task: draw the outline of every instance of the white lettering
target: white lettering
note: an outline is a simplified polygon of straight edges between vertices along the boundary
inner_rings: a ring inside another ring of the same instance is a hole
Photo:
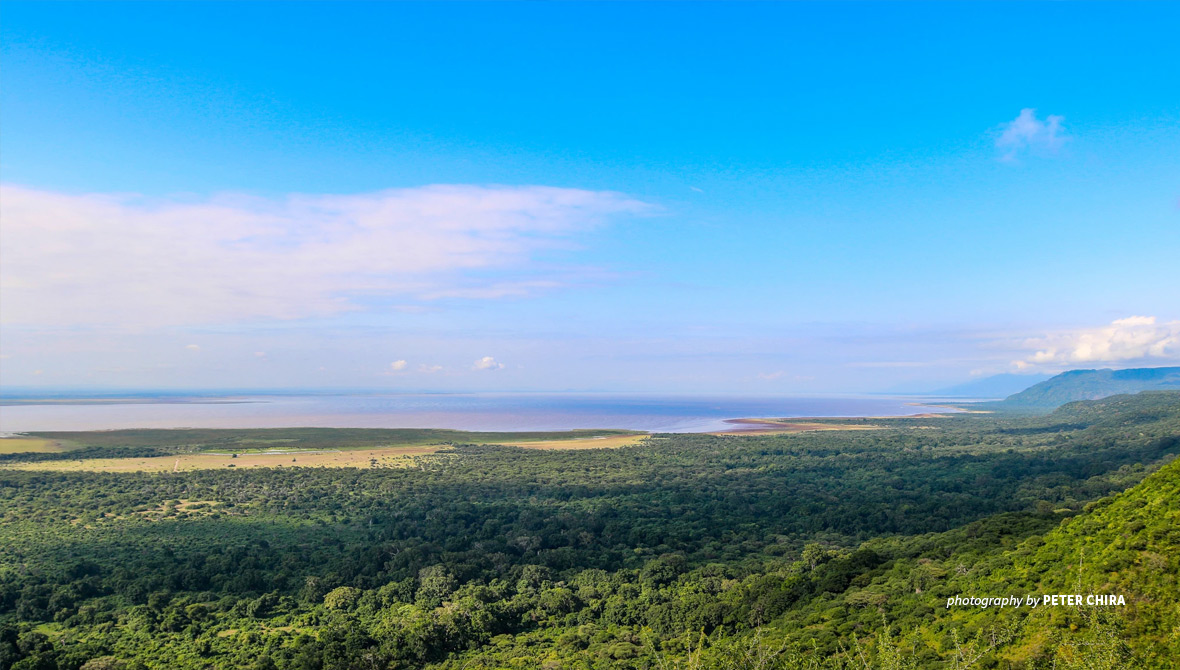
[[[1078,594],[1028,594],[1024,596],[983,597],[957,595],[946,598],[945,609],[961,606],[977,607],[983,609],[994,607],[1004,608],[1008,607],[1019,608],[1026,605],[1031,608],[1042,606],[1111,606],[1125,606],[1125,597],[1121,595],[1091,594],[1084,595]]]

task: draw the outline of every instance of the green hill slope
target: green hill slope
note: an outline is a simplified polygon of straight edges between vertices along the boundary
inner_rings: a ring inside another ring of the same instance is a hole
[[[1069,594],[1082,596],[1082,603],[984,610],[976,607],[944,607],[936,621],[920,628],[927,639],[946,641],[951,630],[959,631],[960,640],[981,632],[985,638],[995,631],[1007,631],[1012,639],[1000,644],[988,655],[1011,667],[1128,667],[1171,668],[1180,655],[1180,582],[1180,462],[1174,461],[1139,485],[1119,495],[1089,505],[1085,514],[1063,520],[1060,526],[1042,537],[1031,538],[1013,550],[970,567],[965,574],[949,578],[936,595],[940,597]],[[1120,596],[1126,604],[1099,605],[1086,603],[1090,596]]]
[[[996,408],[1017,409],[1050,409],[1073,401],[1098,399],[1119,394],[1135,393],[1148,390],[1180,390],[1180,367],[1163,367],[1116,370],[1109,369],[1093,370],[1075,370],[1062,373],[993,404]]]
[[[1180,462],[1175,461],[1126,493],[1094,503],[1086,514],[1064,521],[1062,526],[1045,536],[1043,541],[1031,540],[1009,554],[990,571],[964,584],[964,588],[995,591],[1005,588],[1015,593],[1064,594],[1108,594],[1125,596],[1126,605],[1105,607],[1076,606],[1044,607],[1037,610],[1009,650],[1001,655],[1015,661],[1047,657],[1083,660],[1104,648],[1108,656],[1118,656],[1123,642],[1127,659],[1151,667],[1168,667],[1180,657],[1180,582]]]
[[[922,537],[877,540],[866,543],[857,553],[871,552],[881,565],[852,578],[846,591],[827,593],[791,611],[771,625],[770,641],[761,641],[761,648],[812,649],[819,652],[793,658],[785,655],[776,667],[857,668],[911,667],[916,668],[1174,668],[1180,652],[1180,461],[1175,460],[1124,493],[1089,504],[1081,515],[1063,517],[1055,528],[1043,534],[1026,535],[1039,523],[1033,516],[999,515],[950,532]],[[952,598],[1042,597],[1046,595],[1082,595],[1082,604],[992,607],[947,604]],[[743,642],[723,641],[705,653],[705,667],[726,668],[725,662]],[[1092,595],[1122,596],[1125,604],[1089,605],[1085,599]]]

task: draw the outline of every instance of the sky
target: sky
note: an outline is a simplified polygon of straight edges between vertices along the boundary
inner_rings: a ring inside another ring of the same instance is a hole
[[[51,389],[365,389],[399,391],[565,391],[808,395],[929,390],[995,374],[1180,364],[1180,4],[1170,3],[355,3],[6,3],[0,40],[0,386]]]

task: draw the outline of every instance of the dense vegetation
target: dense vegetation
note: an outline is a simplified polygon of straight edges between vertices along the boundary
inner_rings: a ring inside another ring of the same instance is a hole
[[[417,460],[414,468],[217,470],[171,473],[60,473],[0,470],[0,668],[500,668],[992,667],[998,663],[1039,668],[1095,661],[1165,667],[1177,653],[1178,463],[1169,463],[1180,450],[1180,393],[1157,392],[1070,404],[1042,417],[978,415],[890,420],[884,430],[741,436],[665,435],[619,450],[546,451],[467,443]],[[1048,608],[1033,612],[945,608],[946,597],[1075,592],[1123,593],[1132,603],[1122,608]],[[191,435],[89,444],[85,449],[179,448]],[[291,439],[253,433],[246,440]]]

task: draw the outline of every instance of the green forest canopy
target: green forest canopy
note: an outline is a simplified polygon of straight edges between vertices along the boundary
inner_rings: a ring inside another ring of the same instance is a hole
[[[1165,668],[1177,654],[1177,453],[1180,449],[1180,392],[1153,392],[1070,404],[1042,417],[979,415],[877,421],[885,430],[739,436],[662,435],[620,450],[536,451],[492,445],[458,444],[405,468],[212,470],[172,473],[27,472],[0,469],[0,668],[452,668],[861,667],[1069,667],[1084,660]],[[1043,609],[1036,613],[944,607],[949,595],[1002,595],[1076,588],[1128,595],[1126,608]],[[107,457],[121,449],[174,449],[179,442],[89,444],[81,457]]]

